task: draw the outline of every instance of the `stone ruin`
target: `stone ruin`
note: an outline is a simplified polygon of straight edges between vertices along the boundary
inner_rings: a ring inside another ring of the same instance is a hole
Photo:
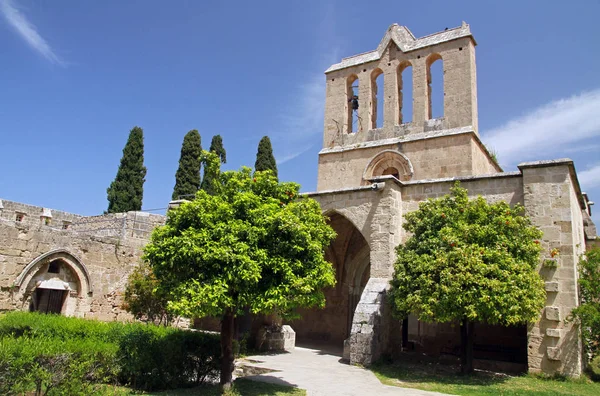
[[[563,321],[578,304],[577,259],[588,247],[598,243],[595,227],[590,216],[592,203],[580,188],[572,159],[520,163],[517,171],[504,172],[482,142],[478,130],[475,50],[476,42],[467,23],[460,26],[417,39],[405,26],[391,25],[375,50],[344,59],[326,70],[326,94],[323,147],[319,154],[317,191],[306,195],[317,200],[338,235],[325,254],[336,270],[337,286],[326,291],[327,304],[324,310],[302,310],[302,319],[285,324],[285,335],[271,337],[266,348],[289,348],[293,332],[299,342],[318,342],[339,348],[350,362],[368,365],[384,355],[393,355],[401,349],[428,353],[437,356],[456,355],[460,337],[458,324],[426,324],[411,316],[403,322],[392,319],[386,297],[395,259],[394,248],[409,237],[402,227],[404,214],[416,210],[420,201],[445,195],[456,180],[472,195],[524,205],[534,224],[543,231],[543,257],[538,267],[547,291],[547,303],[536,324],[508,328],[478,324],[475,330],[475,359],[479,366],[578,376],[582,370],[582,348],[577,325]],[[121,309],[122,294],[127,275],[138,262],[151,230],[165,221],[163,216],[137,212],[87,217],[0,200],[0,310],[38,310],[106,320],[127,320],[132,317]],[[432,101],[436,96],[432,66],[441,63],[443,71],[443,116],[434,118]],[[560,251],[555,268],[542,266],[554,248]],[[196,320],[199,327],[218,327],[218,323],[207,318]],[[259,325],[245,324],[261,337]]]

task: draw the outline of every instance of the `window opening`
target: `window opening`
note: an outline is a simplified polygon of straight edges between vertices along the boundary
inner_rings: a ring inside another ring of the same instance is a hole
[[[434,54],[429,57],[427,64],[428,102],[428,119],[440,118],[444,116],[444,92],[443,69],[443,60],[439,54]]]
[[[54,261],[49,264],[48,271],[46,272],[51,273],[59,273],[60,271],[60,264],[58,261]]]
[[[359,107],[359,98],[358,94],[359,90],[359,78],[355,75],[353,75],[348,78],[347,83],[347,107],[348,111],[347,118],[347,132],[350,133],[356,132],[361,130],[361,121],[358,113]]]

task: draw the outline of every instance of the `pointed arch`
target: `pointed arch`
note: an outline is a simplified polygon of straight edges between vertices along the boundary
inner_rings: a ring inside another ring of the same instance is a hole
[[[427,57],[426,63],[427,71],[427,92],[428,108],[427,119],[433,119],[435,114],[441,114],[442,118],[444,115],[444,82],[443,61],[442,56],[438,53],[433,53]],[[436,64],[436,70],[432,73],[432,66]],[[435,85],[435,89],[431,87]]]
[[[352,74],[347,77],[346,84],[346,102],[345,106],[346,110],[346,129],[347,133],[351,133],[356,132],[361,130],[360,121],[358,117],[359,95],[359,78],[356,74]]]
[[[391,175],[395,176],[399,181],[407,181],[411,179],[414,173],[413,167],[409,159],[405,155],[398,151],[389,149],[391,150],[385,150],[377,154],[370,160],[363,173],[363,180],[365,182],[378,176]]]
[[[13,285],[17,292],[22,293],[26,291],[23,288],[27,286],[32,278],[39,272],[44,265],[48,265],[52,262],[58,260],[67,265],[72,272],[77,276],[80,285],[79,296],[91,296],[93,292],[93,287],[89,273],[87,268],[80,259],[66,249],[55,249],[39,256],[29,263],[23,270],[16,279]]]
[[[323,215],[327,217],[331,220],[335,216],[339,216],[343,218],[349,222],[362,236],[365,240],[368,246],[370,247],[370,236],[363,233],[361,228],[359,224],[352,217],[345,214],[343,210],[332,208],[324,210]]]
[[[341,347],[350,335],[354,314],[362,293],[370,275],[370,247],[362,232],[350,218],[344,214],[344,210],[330,209],[323,213],[329,217],[328,223],[336,232],[336,237],[325,250],[325,257],[331,263],[336,275],[336,286],[324,290],[326,301],[324,309],[315,309],[301,310],[301,319],[293,322],[292,326],[296,332],[297,340],[326,342]]]

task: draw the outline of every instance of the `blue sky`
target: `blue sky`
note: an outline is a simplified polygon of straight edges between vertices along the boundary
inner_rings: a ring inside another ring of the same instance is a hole
[[[574,159],[583,190],[600,203],[600,36],[596,28],[600,7],[599,1],[408,2],[404,1],[257,1],[253,2],[153,1],[58,1],[0,0],[0,148],[0,197],[87,215],[98,214],[107,208],[106,189],[114,177],[129,130],[137,124],[145,131],[145,162],[148,169],[143,209],[164,208],[171,195],[183,137],[189,129],[199,129],[206,149],[213,134],[222,134],[228,158],[225,170],[254,164],[257,144],[263,135],[271,136],[281,179],[300,182],[306,192],[316,188],[317,154],[322,144],[324,69],[341,58],[374,49],[391,23],[406,25],[418,37],[460,25],[463,20],[470,24],[477,42],[479,125],[482,140],[494,148],[505,170],[514,170],[521,161],[568,157]]]

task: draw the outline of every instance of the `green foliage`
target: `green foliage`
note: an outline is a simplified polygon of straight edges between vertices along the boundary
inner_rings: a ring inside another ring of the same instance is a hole
[[[255,171],[265,171],[269,170],[273,172],[273,174],[277,179],[278,173],[277,168],[276,161],[273,154],[271,142],[268,136],[264,136],[260,141],[258,147],[256,158],[255,167]]]
[[[533,227],[522,206],[518,205],[512,208],[505,202],[488,203],[481,197],[469,201],[466,190],[457,183],[451,190],[451,195],[421,203],[418,210],[406,215],[404,228],[413,234],[405,244],[397,248],[398,257],[392,282],[391,297],[395,313],[400,317],[412,312],[421,320],[429,322],[445,322],[463,320],[486,322],[490,324],[511,325],[534,321],[539,315],[545,303],[545,294],[543,282],[536,270],[539,260],[541,231]]]
[[[201,137],[197,130],[190,130],[185,136],[182,145],[178,169],[175,176],[176,181],[172,197],[175,200],[182,196],[189,196],[195,194],[200,187],[200,178],[201,162],[200,155],[202,150],[201,141]]]
[[[253,177],[249,168],[244,168],[240,171],[216,172],[215,196],[200,190],[194,200],[168,212],[166,224],[155,229],[145,251],[145,257],[150,263],[161,286],[171,294],[170,308],[175,312],[186,317],[222,316],[228,309],[237,314],[246,306],[254,313],[266,313],[277,312],[283,315],[289,314],[299,306],[323,306],[325,301],[321,288],[335,284],[334,269],[324,258],[324,250],[336,234],[327,224],[317,202],[311,199],[298,199],[299,184],[293,183],[280,183],[269,173],[257,172]],[[205,153],[206,168],[218,166],[217,156]]]
[[[143,185],[145,180],[146,168],[143,163],[144,159],[143,130],[136,126],[130,132],[128,140],[123,150],[123,155],[120,162],[116,177],[107,190],[109,204],[107,212],[114,213],[141,210],[143,195]]]
[[[572,311],[571,317],[568,320],[578,319],[581,324],[581,328],[583,343],[586,351],[590,357],[600,363],[600,328],[600,248],[595,248],[586,252],[579,262],[579,290],[581,301],[580,305]]]
[[[209,194],[213,195],[215,192],[213,188],[213,184],[218,177],[218,173],[220,172],[220,164],[219,166],[205,167],[204,175],[201,186],[201,189],[205,191]],[[220,163],[226,163],[226,151],[224,148],[221,136],[216,134],[212,139],[210,148],[209,152],[215,154]],[[201,160],[204,160],[204,158],[201,154]]]
[[[39,393],[80,395],[95,394],[96,389],[103,383],[128,385],[145,390],[173,388],[198,384],[209,378],[216,378],[219,370],[219,343],[216,335],[141,324],[108,323],[34,313],[15,312],[0,316],[0,394],[8,395],[27,392],[35,388]]]
[[[154,275],[150,266],[144,261],[139,264],[129,276],[125,289],[123,309],[133,314],[136,319],[151,323],[169,325],[174,317],[167,310],[167,296],[158,289],[158,281]]]
[[[222,138],[220,135],[215,135],[212,139],[209,151],[216,154],[219,158],[221,164],[226,163],[226,151],[224,148]]]
[[[486,146],[486,148],[492,159],[496,164],[499,164],[498,159],[498,154],[496,150],[488,146]]]
[[[589,365],[589,370],[591,374],[593,380],[598,381],[600,381],[600,355],[597,355],[596,357],[592,359]]]

